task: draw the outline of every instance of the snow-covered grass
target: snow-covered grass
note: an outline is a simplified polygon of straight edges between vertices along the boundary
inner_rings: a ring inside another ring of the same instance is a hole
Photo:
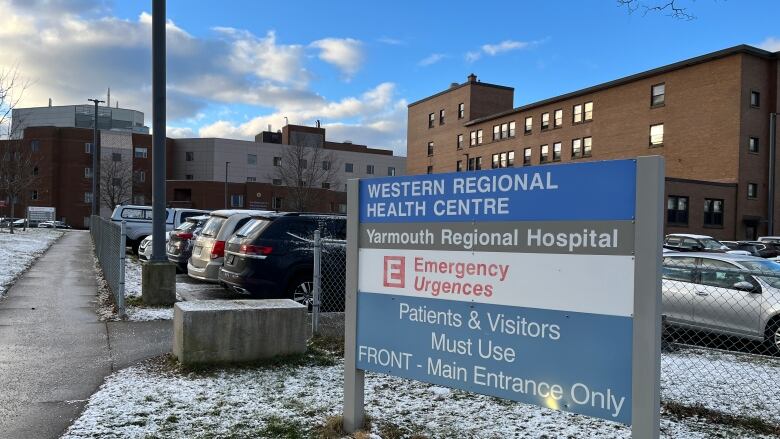
[[[28,269],[37,258],[63,234],[61,230],[29,228],[25,231],[16,228],[14,234],[7,233],[7,229],[0,230],[0,298],[4,296],[6,292],[17,278]]]
[[[65,434],[64,438],[134,438],[157,437],[175,438],[206,437],[306,437],[317,431],[317,427],[342,412],[343,362],[337,358],[334,365],[287,366],[229,369],[200,373],[183,373],[169,366],[165,359],[159,359],[122,370],[109,377],[101,388],[90,399],[82,415]],[[373,373],[366,373],[366,411],[371,418],[374,437],[394,437],[398,433],[446,438],[463,437],[493,438],[522,437],[630,438],[630,428],[615,423]],[[670,438],[699,438],[722,437],[760,438],[764,436],[732,426],[720,425],[694,417],[679,419],[662,413],[662,436]],[[690,389],[700,384],[681,383],[678,378],[664,377],[664,396],[669,395],[671,386],[680,386],[681,392],[698,395],[686,402],[697,403],[708,401],[711,395]],[[727,357],[717,358],[701,355],[700,362],[724,362],[736,371],[752,365]],[[684,364],[676,359],[681,356],[695,356],[699,353],[674,354],[674,363],[683,369]],[[779,405],[768,401],[765,410],[777,410]],[[723,392],[729,392],[729,383],[721,383]],[[766,389],[763,395],[775,393],[775,389]]]

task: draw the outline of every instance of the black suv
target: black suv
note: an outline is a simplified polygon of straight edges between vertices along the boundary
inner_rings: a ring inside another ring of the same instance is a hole
[[[313,246],[314,231],[320,229],[322,237],[332,240],[323,250],[323,262],[327,261],[329,252],[342,252],[342,258],[330,258],[343,261],[346,235],[346,217],[338,215],[295,213],[255,216],[246,224],[226,243],[224,264],[219,273],[219,282],[225,287],[238,293],[249,294],[262,298],[289,298],[310,307],[312,298]],[[343,309],[343,297],[334,305]],[[343,271],[346,267],[338,267]]]

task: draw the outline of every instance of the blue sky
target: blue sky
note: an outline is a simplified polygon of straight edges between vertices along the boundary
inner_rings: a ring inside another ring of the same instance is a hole
[[[515,105],[520,105],[738,44],[750,44],[780,51],[780,1],[679,0],[697,18],[689,21],[670,18],[664,13],[629,13],[614,1],[540,2],[521,1],[439,2],[399,1],[382,3],[362,2],[168,0],[168,18],[174,23],[169,31],[169,134],[176,136],[216,136],[249,138],[269,124],[278,129],[287,115],[291,123],[308,123],[322,119],[332,140],[350,140],[405,152],[406,104],[439,91],[473,72],[483,81],[515,87]],[[0,18],[0,47],[15,49],[14,61],[35,83],[24,103],[44,106],[46,97],[53,97],[56,105],[77,102],[111,87],[121,106],[134,106],[149,113],[148,15],[152,1],[109,0],[0,0],[0,10],[12,12]],[[47,29],[34,34],[31,29]]]

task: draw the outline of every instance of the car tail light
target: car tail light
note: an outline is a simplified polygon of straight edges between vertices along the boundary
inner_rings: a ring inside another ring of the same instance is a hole
[[[178,233],[176,236],[181,239],[192,239],[193,235],[192,233]]]
[[[225,241],[215,241],[210,254],[211,259],[215,259],[217,258],[224,257],[225,247]]]
[[[268,246],[257,246],[249,244],[242,244],[239,251],[241,254],[254,255],[269,255],[273,250],[273,248]]]

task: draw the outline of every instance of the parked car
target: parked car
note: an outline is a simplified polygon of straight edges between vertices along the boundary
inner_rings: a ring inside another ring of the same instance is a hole
[[[61,221],[44,221],[40,223],[39,223],[37,227],[40,228],[48,228],[67,229],[71,229],[71,227],[65,223]]]
[[[704,251],[709,252],[725,253],[731,251],[731,249],[719,241],[716,240],[710,236],[689,234],[670,234],[665,237],[663,247],[671,250],[675,250],[681,252],[700,252]]]
[[[663,311],[670,325],[720,334],[747,338],[765,342],[775,354],[780,354],[780,277],[761,276],[737,272],[743,270],[766,272],[780,276],[780,264],[763,258],[717,253],[678,253],[664,255],[662,290],[663,298]]]
[[[112,221],[119,222],[124,221],[126,226],[126,234],[127,244],[132,247],[134,253],[137,253],[140,245],[144,238],[152,234],[152,207],[139,205],[118,205],[114,210],[111,217]],[[201,215],[209,212],[197,209],[173,208],[166,208],[166,230],[171,231],[189,217]]]
[[[190,217],[178,227],[171,232],[166,249],[166,253],[168,260],[176,265],[178,270],[182,272],[187,272],[187,264],[192,252],[192,246],[194,241],[200,233],[203,227],[210,216],[206,215]]]
[[[733,250],[741,250],[749,252],[750,255],[765,258],[776,258],[780,254],[780,250],[778,250],[778,245],[766,242],[752,241],[720,241]]]
[[[339,215],[309,214],[291,214],[286,214],[256,216],[235,234],[226,245],[226,257],[224,265],[219,272],[219,280],[222,285],[234,291],[263,298],[289,298],[308,306],[312,301],[313,246],[314,231],[319,228],[323,237],[339,240],[326,245],[322,252],[343,252],[345,248],[346,230],[346,217]],[[343,310],[343,296],[336,301],[330,301],[329,306]],[[323,260],[336,259],[323,256]],[[344,261],[343,256],[337,260]]]
[[[749,242],[737,241],[719,241],[723,244],[726,245],[729,249],[734,250],[738,250],[743,251],[752,256],[761,257],[758,246],[754,244]]]
[[[758,238],[758,241],[764,243],[780,244],[780,236],[763,236]]]
[[[187,272],[190,277],[209,282],[217,282],[219,272],[224,260],[225,243],[234,233],[250,220],[253,215],[266,215],[271,211],[241,210],[219,210],[210,213],[210,218],[206,221],[200,234],[193,244],[192,253],[187,265]]]

